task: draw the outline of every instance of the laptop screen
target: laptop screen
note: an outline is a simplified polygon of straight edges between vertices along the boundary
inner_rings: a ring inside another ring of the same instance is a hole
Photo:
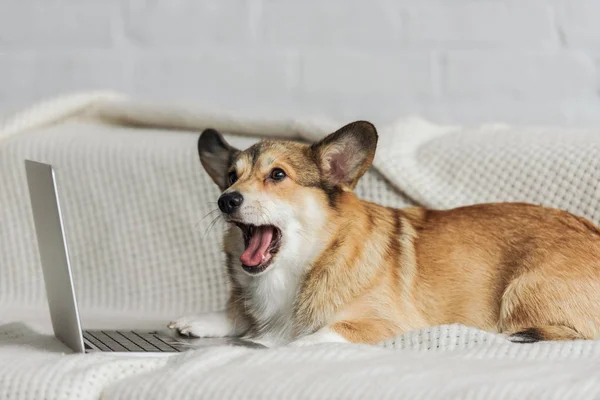
[[[55,335],[59,340],[76,352],[84,353],[84,346],[72,278],[65,233],[54,171],[51,165],[28,160],[25,160],[25,166],[35,229],[38,243],[39,254],[42,267],[52,324]]]

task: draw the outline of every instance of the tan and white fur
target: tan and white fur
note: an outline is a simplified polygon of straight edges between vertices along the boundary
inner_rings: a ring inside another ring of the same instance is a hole
[[[313,145],[284,141],[263,141],[242,152],[232,147],[214,129],[203,132],[197,144],[202,165],[223,192],[218,204],[229,226],[223,243],[231,292],[226,311],[180,318],[168,325],[182,334],[201,337],[241,336],[271,345],[294,344],[301,345],[326,342],[376,343],[407,331],[440,324],[458,323],[505,334],[515,342],[546,340],[593,339],[600,337],[600,230],[592,223],[563,211],[525,204],[509,203],[483,204],[449,210],[430,210],[422,208],[394,209],[361,200],[352,192],[356,184],[372,163],[377,143],[376,127],[362,120],[346,126]]]

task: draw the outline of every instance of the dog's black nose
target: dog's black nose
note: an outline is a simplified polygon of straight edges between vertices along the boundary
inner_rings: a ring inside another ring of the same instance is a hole
[[[234,212],[239,208],[243,201],[243,197],[240,193],[236,191],[237,192],[226,193],[220,196],[218,201],[218,205],[220,209],[223,213],[230,214]]]

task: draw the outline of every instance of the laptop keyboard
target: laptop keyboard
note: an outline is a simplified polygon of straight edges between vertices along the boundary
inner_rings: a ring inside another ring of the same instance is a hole
[[[85,339],[103,352],[180,352],[181,350],[163,341],[160,336],[150,332],[124,331],[100,331],[91,330],[82,332]]]

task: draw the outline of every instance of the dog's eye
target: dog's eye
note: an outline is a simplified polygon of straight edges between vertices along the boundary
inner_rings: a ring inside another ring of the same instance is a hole
[[[286,177],[286,173],[281,169],[280,168],[276,168],[272,170],[270,176],[274,181],[279,181],[285,178]]]
[[[228,177],[230,186],[231,185],[233,185],[238,179],[237,173],[235,171],[231,171],[233,172],[230,172]]]

